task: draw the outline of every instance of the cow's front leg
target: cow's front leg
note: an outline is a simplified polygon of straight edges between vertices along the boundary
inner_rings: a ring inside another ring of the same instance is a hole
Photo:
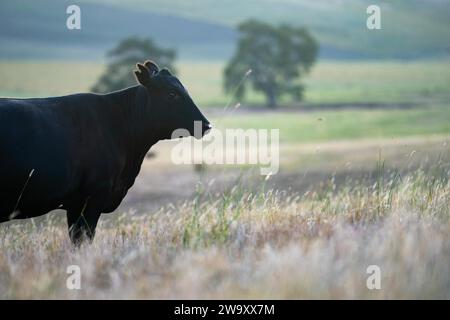
[[[96,209],[98,207],[91,205],[88,200],[82,208],[72,208],[67,211],[67,220],[68,224],[69,236],[72,242],[76,246],[80,246],[83,242],[87,241],[90,243],[92,242],[95,235],[95,230],[99,219],[101,214],[100,210]]]

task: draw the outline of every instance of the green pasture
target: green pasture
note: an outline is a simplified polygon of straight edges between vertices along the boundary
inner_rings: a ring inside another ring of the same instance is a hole
[[[432,107],[425,106],[406,110],[397,109],[393,110],[386,109],[380,110],[348,110],[308,112],[248,113],[212,119],[221,128],[266,129],[271,128],[280,130],[280,142],[285,143],[310,142],[370,138],[387,138],[417,136],[427,136],[436,134],[443,135],[450,133],[450,105],[441,105]]]
[[[327,61],[318,63],[311,74],[305,78],[306,90],[304,103],[310,104],[313,111],[315,104],[326,104],[345,103],[352,104],[373,102],[386,104],[386,108],[374,110],[362,109],[352,109],[305,112],[292,111],[274,112],[242,112],[233,107],[239,102],[243,105],[261,105],[264,101],[260,94],[250,92],[246,101],[236,101],[222,92],[222,74],[223,62],[193,62],[181,61],[176,65],[180,77],[199,106],[206,109],[210,116],[220,127],[251,128],[279,128],[281,142],[300,142],[368,138],[383,138],[450,133],[450,64],[443,62],[420,61],[410,62],[333,62]],[[94,62],[20,61],[1,61],[0,66],[0,96],[24,97],[60,95],[87,91],[103,71],[104,66]],[[394,108],[395,103],[415,103],[414,107],[406,110]],[[281,101],[288,107],[299,104],[285,99]],[[226,105],[230,106],[223,115],[218,110]],[[215,111],[206,107],[217,107]]]
[[[441,102],[450,100],[450,63],[443,61],[438,62],[428,61],[400,62],[396,61],[374,62],[345,62],[321,61],[313,68],[312,73],[303,79],[306,87],[304,103],[311,104],[352,103],[402,103]],[[88,91],[104,70],[104,65],[92,62],[24,61],[0,61],[0,96],[28,97],[60,95]],[[264,104],[264,98],[260,93],[250,92],[244,101],[236,101],[224,93],[222,87],[222,78],[223,62],[203,62],[181,61],[177,65],[178,75],[200,107],[222,107],[228,104]],[[298,102],[282,98],[281,103],[287,105],[298,105]]]

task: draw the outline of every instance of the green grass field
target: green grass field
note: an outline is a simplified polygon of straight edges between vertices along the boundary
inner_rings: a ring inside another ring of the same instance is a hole
[[[281,142],[300,142],[368,138],[382,138],[438,134],[446,134],[450,132],[450,64],[443,62],[320,62],[305,80],[307,88],[304,102],[310,104],[313,111],[315,104],[342,103],[354,104],[371,102],[393,104],[401,102],[418,104],[415,108],[404,110],[397,109],[367,110],[345,110],[308,112],[244,113],[237,116],[226,116],[235,112],[233,106],[238,102],[223,93],[221,76],[223,64],[218,62],[181,62],[177,65],[180,77],[197,103],[202,108],[215,106],[220,109],[229,103],[230,107],[221,120],[218,112],[213,112],[211,118],[222,127],[257,128],[279,128]],[[75,62],[4,62],[0,63],[0,95],[23,97],[59,95],[87,91],[101,73],[104,67],[95,63]],[[242,104],[264,104],[263,97],[257,93],[251,92]],[[288,101],[282,101],[289,106],[294,103]]]
[[[310,75],[306,76],[304,80],[306,87],[304,102],[310,104],[337,103],[365,103],[369,102],[386,103],[437,101],[450,101],[450,65],[448,61],[436,62],[427,62],[423,61],[406,63],[398,62],[334,62],[326,61],[317,63]],[[0,96],[8,96],[25,97],[58,95],[88,91],[104,69],[103,65],[91,62],[17,61],[0,61]],[[180,78],[189,90],[195,101],[202,107],[216,106],[223,107],[228,103],[238,103],[224,93],[222,87],[222,72],[224,64],[220,62],[192,62],[182,61],[177,64]],[[259,104],[264,103],[264,98],[260,93],[250,92],[242,104]],[[282,98],[282,103],[290,105],[296,103]]]
[[[397,109],[393,110],[349,110],[306,112],[254,113],[246,113],[235,116],[212,119],[222,128],[265,129],[269,128],[280,129],[280,139],[282,143],[311,142],[368,138],[385,138],[428,135],[437,134],[450,134],[450,105],[441,105],[433,107],[423,107],[406,110]]]

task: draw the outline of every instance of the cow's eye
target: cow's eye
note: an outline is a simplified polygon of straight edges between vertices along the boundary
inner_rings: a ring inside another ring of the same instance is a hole
[[[178,98],[178,94],[174,92],[170,92],[168,96],[170,100],[171,99],[176,99]]]

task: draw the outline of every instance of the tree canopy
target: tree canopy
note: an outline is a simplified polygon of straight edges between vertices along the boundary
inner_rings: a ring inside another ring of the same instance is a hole
[[[318,51],[318,44],[307,29],[294,27],[286,25],[274,26],[255,20],[249,20],[239,25],[240,37],[236,52],[227,65],[224,72],[224,86],[226,91],[232,93],[238,98],[243,98],[247,87],[251,84],[254,90],[263,92],[270,107],[276,107],[278,98],[282,95],[287,94],[297,100],[302,100],[303,86],[300,81],[302,76],[309,72],[316,59]],[[242,78],[248,76],[248,80],[242,82]]]
[[[133,70],[137,62],[150,59],[158,62],[158,64],[168,67],[174,73],[173,63],[177,53],[172,49],[166,49],[158,47],[151,39],[145,38],[131,37],[123,40],[114,48],[107,53],[108,64],[105,71],[94,86],[90,90],[94,92],[104,93],[125,88],[137,84],[133,74]]]

